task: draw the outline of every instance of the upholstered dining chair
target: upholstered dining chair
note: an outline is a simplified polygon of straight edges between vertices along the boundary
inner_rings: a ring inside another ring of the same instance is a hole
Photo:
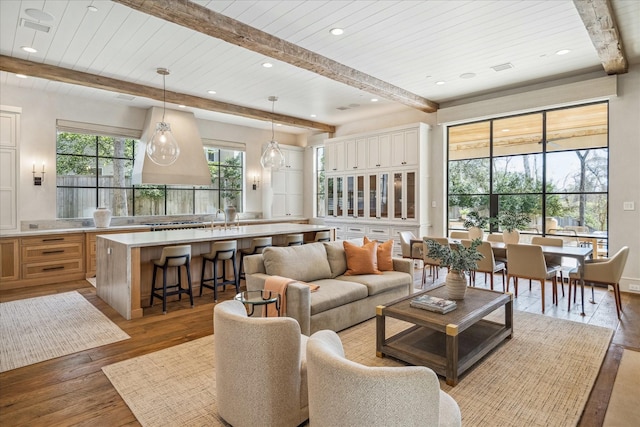
[[[467,231],[451,231],[450,233],[450,237],[453,239],[469,239],[469,232]]]
[[[565,297],[564,288],[564,275],[562,263],[562,257],[553,255],[545,255],[545,259],[547,266],[558,266],[559,270],[558,271],[560,275],[560,287],[562,291],[562,296]],[[533,236],[530,243],[537,245],[548,246],[564,247],[564,241],[560,238]]]
[[[507,267],[507,262],[506,249],[494,248],[493,252],[495,260],[499,262],[503,262]],[[486,240],[489,242],[504,242],[503,235],[502,233],[491,233],[486,236]]]
[[[496,261],[490,242],[484,241],[476,248],[483,257],[477,262],[477,269],[471,272],[471,284],[475,285],[476,272],[484,273],[486,283],[487,272],[490,274],[490,289],[494,290],[494,274],[500,272],[502,273],[503,292],[506,292],[506,284],[505,275],[506,267],[504,262]],[[462,244],[468,247],[472,244],[470,240],[463,240]]]
[[[307,344],[307,363],[309,394],[309,423],[313,427],[334,426],[461,426],[461,416],[459,407],[453,398],[441,390],[437,376],[431,369],[423,366],[381,367],[369,367],[346,359],[340,338],[334,331],[322,330],[311,335]]]
[[[517,298],[518,294],[518,278],[522,278],[541,281],[541,294],[542,314],[545,310],[545,284],[546,280],[552,280],[552,302],[557,305],[557,276],[558,266],[547,266],[541,246],[537,245],[521,244],[507,244],[507,257],[508,261],[507,282],[506,292],[509,290],[510,278],[514,278],[515,297]]]
[[[584,268],[584,278],[585,282],[598,283],[612,286],[615,300],[618,318],[620,318],[620,313],[622,309],[619,282],[623,272],[628,256],[629,248],[626,246],[620,249],[615,255],[607,259],[595,259],[586,261]],[[580,278],[579,270],[575,269],[570,272],[569,277],[568,309],[570,309],[571,299],[571,287],[572,281],[574,286],[574,303],[577,292],[576,286]]]
[[[426,271],[429,267],[429,275],[436,279],[438,278],[440,266],[440,260],[435,259],[428,257],[429,250],[426,242],[430,240],[434,241],[442,245],[449,245],[449,242],[447,238],[439,237],[423,237],[423,260],[422,287],[425,285],[427,276]]]
[[[411,246],[411,240],[417,240],[417,238],[412,232],[408,231],[400,231],[398,232],[400,239],[401,249],[403,258],[408,258],[416,260],[422,260],[423,256],[422,251],[422,245],[415,245]]]
[[[240,301],[230,300],[218,303],[214,308],[214,359],[216,375],[216,398],[219,415],[227,422],[235,427],[272,426],[297,426],[308,419],[308,404],[306,364],[306,344],[308,338],[300,333],[300,327],[295,319],[288,317],[248,317],[244,306]]]

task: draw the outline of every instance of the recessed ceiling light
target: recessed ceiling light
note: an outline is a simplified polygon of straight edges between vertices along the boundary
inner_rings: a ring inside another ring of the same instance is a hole
[[[25,10],[25,14],[31,17],[40,21],[52,21],[54,18],[54,16],[50,14],[39,9],[30,8]]]
[[[218,93],[214,90],[208,90],[207,93],[212,94],[212,95]]]
[[[502,132],[508,132],[511,130],[508,128],[504,128],[506,129],[502,129]]]
[[[312,114],[309,116],[313,118],[317,117],[316,114]]]
[[[465,79],[470,79],[476,77],[476,74],[471,72],[467,73],[464,73],[459,76],[460,78]]]
[[[91,12],[97,12],[98,10],[99,9],[95,6],[91,5],[87,7],[87,10]]]
[[[276,123],[277,128],[278,127],[282,126],[282,124],[280,123]]]
[[[29,77],[23,74],[15,74],[16,77],[24,79],[28,78]]]
[[[374,102],[378,102],[378,99],[377,98],[373,98],[369,101]]]
[[[37,50],[35,48],[28,46],[23,46],[20,48],[24,51],[31,53],[37,53]]]
[[[341,28],[334,28],[330,30],[330,33],[334,35],[342,35],[344,32],[345,31]]]
[[[265,68],[269,68],[273,67],[273,64],[268,62],[264,62],[266,63],[262,63],[262,66]]]
[[[438,81],[434,83],[437,85],[444,85],[445,83],[445,81]]]
[[[558,51],[557,50],[556,55],[564,55],[569,53],[571,51],[567,49],[563,49]]]
[[[185,108],[186,106],[181,104],[177,107],[181,108]]]

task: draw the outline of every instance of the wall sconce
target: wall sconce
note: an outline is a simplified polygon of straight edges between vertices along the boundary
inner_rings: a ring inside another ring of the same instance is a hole
[[[35,163],[33,164],[32,175],[33,173],[34,186],[41,186],[44,181],[45,169],[45,165],[43,161],[41,174],[40,176],[36,176],[36,168]]]
[[[257,175],[255,175],[253,176],[253,180],[252,189],[256,191],[259,186],[260,180],[259,180]]]

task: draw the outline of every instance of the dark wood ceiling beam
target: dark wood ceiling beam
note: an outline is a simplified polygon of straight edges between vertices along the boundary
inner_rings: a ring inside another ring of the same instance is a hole
[[[597,51],[605,71],[610,75],[615,74],[623,74],[628,72],[628,62],[625,55],[622,40],[619,33],[611,5],[610,0],[573,0],[575,6]]]
[[[44,79],[121,93],[163,101],[164,93],[162,89],[133,83],[106,77],[41,63],[34,62],[8,56],[0,55],[0,70],[12,73],[17,73]],[[335,126],[327,124],[232,104],[222,102],[181,93],[166,91],[166,101],[175,104],[180,104],[196,108],[255,119],[274,122],[297,127],[315,129],[331,133],[335,133]]]
[[[435,112],[438,108],[438,104],[415,94],[311,51],[291,43],[187,0],[112,0],[115,2],[145,13],[227,42],[310,71],[322,76],[402,104],[427,112]]]

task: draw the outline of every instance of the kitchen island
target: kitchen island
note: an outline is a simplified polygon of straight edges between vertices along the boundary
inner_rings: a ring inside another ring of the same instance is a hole
[[[97,236],[97,264],[96,279],[97,295],[128,320],[143,317],[143,307],[147,306],[151,289],[152,265],[151,260],[159,258],[163,247],[168,246],[190,244],[192,249],[191,271],[194,294],[198,294],[200,282],[201,255],[209,252],[211,243],[216,241],[237,240],[238,249],[250,247],[252,238],[272,236],[274,246],[284,243],[286,234],[304,233],[306,241],[312,240],[317,231],[330,231],[334,241],[336,231],[332,226],[284,223],[247,225],[229,227],[205,228],[102,235]],[[168,276],[169,281],[176,281],[175,277]]]

